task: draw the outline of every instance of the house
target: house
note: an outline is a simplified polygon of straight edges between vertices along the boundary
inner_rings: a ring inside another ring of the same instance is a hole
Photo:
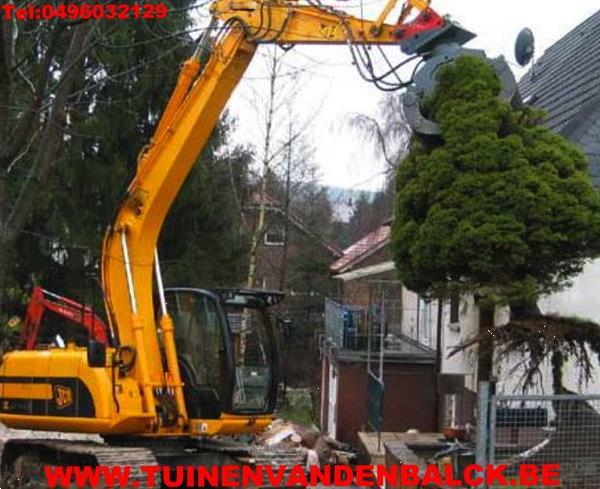
[[[257,229],[261,205],[265,206],[265,222],[258,246],[257,267],[257,282],[260,288],[274,290],[281,290],[290,294],[309,294],[329,285],[328,264],[342,255],[342,250],[310,227],[291,211],[286,212],[285,207],[278,199],[268,194],[261,196],[258,192],[251,196],[249,204],[244,207],[245,220],[250,231]],[[303,261],[309,260],[316,265],[309,274],[303,266]],[[318,264],[324,265],[319,269]]]
[[[318,355],[314,339],[315,333],[322,321],[324,310],[323,297],[331,293],[333,284],[330,277],[328,267],[331,261],[338,259],[342,254],[342,250],[319,234],[292,212],[286,212],[284,205],[272,196],[268,194],[261,198],[256,192],[244,208],[246,226],[250,233],[257,228],[261,206],[265,207],[265,222],[257,247],[256,272],[256,286],[270,290],[280,290],[286,293],[286,300],[279,306],[278,314],[286,320],[285,336],[286,348],[286,368],[288,384],[296,387],[310,385],[314,385],[318,376]]]
[[[341,441],[357,445],[359,432],[369,430],[400,431],[415,429],[425,432],[435,431],[437,424],[437,413],[431,407],[436,405],[436,356],[434,350],[400,334],[363,333],[367,323],[381,331],[381,309],[367,308],[327,301],[326,307],[327,327],[321,343],[321,376],[319,388],[317,417],[322,428],[328,435]],[[358,329],[349,334],[347,330],[349,322],[353,322]]]
[[[590,163],[590,173],[595,185],[600,189],[600,38],[597,34],[600,30],[600,9],[553,45],[540,57],[530,70],[519,82],[519,88],[524,101],[547,112],[546,125],[582,148]]]
[[[390,333],[401,333],[430,348],[434,346],[434,337],[432,320],[432,303],[424,300],[404,287],[398,280],[391,253],[390,244],[392,219],[388,219],[380,225],[343,251],[343,255],[330,266],[331,273],[337,285],[337,296],[342,303],[365,307],[380,300],[381,294],[385,294],[385,300],[387,316],[386,323]]]
[[[438,330],[458,321],[460,312],[455,301],[442,304],[421,297],[404,287],[397,277],[390,249],[391,220],[387,220],[343,251],[343,255],[330,266],[332,275],[337,284],[337,297],[326,300],[325,329],[321,344],[321,374],[318,416],[321,426],[331,436],[350,443],[357,443],[357,432],[378,428],[385,431],[404,431],[413,428],[423,432],[437,431],[443,423],[450,400],[446,395],[448,385],[460,378],[453,414],[462,422],[470,421],[475,396],[472,391],[466,392],[464,374],[455,366],[452,378],[437,375],[444,371],[444,360],[440,352],[444,345],[438,345]]]
[[[366,279],[396,279],[395,269],[389,249],[391,225],[391,220],[388,220],[346,249],[343,253],[330,267],[331,273],[336,276],[338,297],[343,297],[345,301],[355,304],[368,305],[370,293]]]
[[[600,9],[564,36],[543,54],[518,84],[524,100],[547,113],[546,125],[580,147],[589,160],[589,170],[592,181],[600,192],[600,35]],[[545,297],[538,303],[544,312],[585,318],[600,323],[600,298],[597,293],[600,282],[600,258],[588,263],[581,274],[574,279],[572,285],[563,291]],[[582,390],[595,393],[600,393],[600,381],[595,381],[587,386],[579,386],[579,370],[575,364],[564,369],[567,387],[575,391]],[[544,387],[547,392],[550,388],[547,380]]]
[[[580,147],[589,159],[591,178],[596,187],[600,190],[600,36],[600,11],[598,11],[546,50],[518,84],[523,101],[544,110],[547,115],[544,124]],[[573,279],[572,285],[563,291],[543,297],[538,303],[543,313],[582,317],[600,323],[600,298],[597,293],[600,282],[600,260],[592,260],[585,268],[581,274]],[[466,387],[476,393],[476,349],[447,358],[448,352],[476,333],[478,328],[478,311],[472,297],[462,297],[456,324],[452,321],[444,328],[441,343],[445,358],[442,362],[442,372],[465,374]],[[498,381],[497,392],[510,394],[517,393],[521,388],[519,374],[515,375],[513,361],[502,364],[496,362],[494,375]],[[575,392],[600,393],[600,381],[594,381],[589,385],[580,385],[580,368],[572,361],[564,370],[564,382],[566,387]],[[542,372],[541,381],[535,389],[538,393],[552,393],[550,365]],[[508,323],[509,309],[500,307],[496,310],[495,325]]]

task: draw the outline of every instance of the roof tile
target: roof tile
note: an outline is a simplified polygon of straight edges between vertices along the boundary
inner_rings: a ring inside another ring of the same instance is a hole
[[[552,129],[558,132],[564,132],[567,127],[586,105],[600,98],[600,9],[549,48],[520,81],[519,86],[523,99],[546,111],[548,115],[546,123]]]
[[[344,250],[342,257],[340,258],[330,266],[331,271],[338,273],[359,262],[360,260],[383,244],[389,239],[391,229],[389,224],[384,224],[359,240]]]

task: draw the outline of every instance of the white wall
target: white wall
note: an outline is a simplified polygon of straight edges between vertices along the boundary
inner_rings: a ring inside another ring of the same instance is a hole
[[[544,297],[539,303],[542,312],[546,314],[556,314],[566,316],[575,316],[600,323],[600,259],[589,263],[580,275],[575,278],[571,286],[560,292]],[[476,391],[476,350],[472,349],[448,359],[447,356],[453,347],[476,334],[478,326],[478,311],[471,298],[464,298],[461,304],[460,313],[460,332],[449,330],[447,318],[449,314],[446,307],[442,342],[444,355],[442,371],[446,373],[457,373],[466,374],[466,387]],[[594,354],[589,355],[597,366],[593,381],[586,385],[580,384],[581,370],[574,361],[570,361],[563,369],[565,386],[572,391],[600,394],[600,365]],[[508,361],[496,365],[496,374],[499,380],[498,391],[507,394],[520,392],[522,370],[514,370],[516,363],[522,360],[522,357],[516,357]],[[538,386],[534,392],[552,394],[551,371],[549,362],[542,368],[542,375],[538,382]],[[501,325],[507,323],[509,312],[507,308],[498,308],[496,314],[496,324]]]
[[[542,312],[546,314],[557,314],[565,316],[574,316],[600,323],[600,258],[588,263],[581,274],[574,279],[571,286],[560,292],[549,295],[539,302]],[[563,368],[564,383],[567,388],[574,391],[596,394],[600,394],[600,365],[596,356],[590,352],[590,357],[596,365],[593,381],[586,385],[581,385],[580,380],[581,369],[573,360]],[[548,366],[548,374],[544,380],[545,387],[550,391],[550,371]]]
[[[568,316],[576,316],[595,321],[600,323],[600,260],[596,260],[588,263],[581,274],[574,280],[572,286],[562,291],[543,298],[539,303],[540,307],[544,313],[550,314],[556,313]]]
[[[437,319],[438,305],[437,301],[426,301],[413,292],[403,288],[402,295],[402,333],[406,336],[417,341],[430,348],[435,349],[437,333]]]
[[[458,346],[465,340],[473,336],[477,333],[478,325],[478,310],[474,306],[472,297],[466,297],[461,300],[459,311],[460,320],[458,324],[458,330],[455,324],[450,327],[450,305],[445,306],[444,315],[442,341],[442,373],[459,374],[465,375],[465,387],[471,390],[476,390],[476,367],[477,363],[476,352],[476,348],[471,348],[463,352],[457,354],[449,358],[451,351]]]
[[[460,329],[456,330],[449,329],[450,319],[450,303],[445,304],[442,313],[442,372],[465,375],[467,387],[473,391],[476,387],[476,349],[472,348],[467,353],[460,353],[448,359],[448,356],[454,347],[458,346],[463,340],[475,334],[478,326],[478,313],[470,297],[461,301],[460,310]],[[438,306],[437,301],[426,302],[415,293],[403,287],[402,306],[403,304],[402,332],[407,336],[435,349],[437,344],[437,338]]]
[[[402,292],[402,333],[409,337],[415,339],[418,331],[417,317],[418,295],[411,291],[403,287]]]
[[[443,309],[442,324],[442,372],[465,375],[466,388],[476,391],[476,347],[448,358],[452,349],[477,333],[478,325],[478,311],[471,296],[461,299],[459,331],[450,327],[450,308],[448,303]],[[543,313],[579,317],[600,323],[600,258],[587,264],[582,273],[574,279],[571,286],[560,292],[552,294],[541,299],[539,304]],[[419,339],[428,346],[435,348],[437,328],[437,302],[433,301],[427,305],[413,292],[403,288],[402,306],[402,325],[403,333],[416,340],[419,332]],[[587,385],[581,385],[581,371],[574,361],[570,361],[564,368],[564,385],[571,390],[589,393],[600,393],[600,365],[595,355],[589,354],[597,366],[594,380]],[[496,364],[496,374],[499,380],[498,391],[507,394],[520,392],[522,370],[513,368],[523,357],[516,357],[508,361]],[[546,364],[542,370],[542,376],[538,380],[537,393],[552,393],[551,372],[550,365]],[[509,318],[508,308],[496,308],[496,325],[506,324]],[[427,328],[428,334],[423,334],[423,328]],[[424,318],[428,324],[424,324]]]

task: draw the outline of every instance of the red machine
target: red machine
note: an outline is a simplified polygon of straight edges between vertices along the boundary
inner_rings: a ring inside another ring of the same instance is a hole
[[[394,36],[401,41],[412,38],[422,33],[440,29],[446,25],[445,19],[431,8],[425,8],[412,22],[404,23],[402,16],[397,28],[394,32]]]
[[[95,314],[90,306],[81,304],[72,300],[45,290],[37,285],[33,291],[28,304],[24,325],[21,330],[20,339],[23,348],[30,350],[35,349],[40,328],[45,312],[50,311],[73,323],[82,325],[88,332],[91,338],[103,344],[107,344],[107,328],[105,323]]]

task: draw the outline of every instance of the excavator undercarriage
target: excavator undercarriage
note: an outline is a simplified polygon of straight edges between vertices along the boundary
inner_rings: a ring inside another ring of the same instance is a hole
[[[232,439],[218,440],[194,439],[156,440],[134,438],[108,439],[103,443],[88,441],[73,441],[50,439],[21,440],[17,439],[9,441],[4,449],[7,455],[3,456],[2,467],[4,478],[2,487],[10,488],[44,489],[48,487],[45,467],[62,467],[67,470],[62,473],[71,475],[72,487],[77,487],[75,473],[71,470],[76,467],[102,468],[108,469],[98,481],[81,486],[85,488],[104,488],[107,481],[113,480],[116,487],[162,487],[163,479],[168,487],[192,488],[201,487],[218,487],[223,475],[212,468],[226,467],[272,467],[273,473],[278,474],[280,469],[285,467],[284,481],[294,466],[304,467],[306,463],[306,452],[299,448],[266,447]],[[256,488],[271,489],[268,478],[264,478],[265,484]]]

